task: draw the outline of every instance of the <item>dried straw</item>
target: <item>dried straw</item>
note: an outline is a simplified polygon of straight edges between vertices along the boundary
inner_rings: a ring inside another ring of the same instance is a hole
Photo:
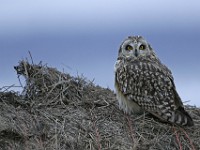
[[[195,127],[182,128],[159,122],[146,114],[139,116],[127,115],[118,109],[118,105],[113,91],[95,85],[83,77],[73,77],[66,73],[62,73],[55,69],[41,63],[37,65],[31,64],[27,61],[20,61],[18,66],[15,67],[18,75],[25,78],[26,84],[21,94],[11,91],[0,91],[0,149],[4,150],[11,149],[21,150],[38,149],[36,150],[44,149],[51,150],[55,149],[62,150],[91,150],[95,149],[100,150],[114,149],[127,150],[133,149],[144,150],[152,150],[156,149],[163,150],[179,150],[200,149],[200,109],[192,106],[185,106],[187,110],[195,121]]]

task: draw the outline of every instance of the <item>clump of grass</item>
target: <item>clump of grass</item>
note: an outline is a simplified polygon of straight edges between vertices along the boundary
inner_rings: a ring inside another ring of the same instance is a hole
[[[134,149],[144,150],[151,149],[169,150],[176,149],[200,149],[200,108],[189,106],[185,106],[187,110],[194,120],[195,126],[186,128],[182,128],[159,122],[144,114],[140,116],[128,115],[124,114],[118,107],[114,92],[109,89],[94,85],[92,82],[81,76],[73,77],[66,73],[57,70],[41,63],[35,64],[22,60],[15,68],[17,74],[25,79],[25,85],[21,94],[16,93],[12,91],[0,91],[0,149],[15,149],[19,150],[28,149],[46,149],[51,150],[55,149],[64,150],[68,149],[72,150],[95,149],[101,150],[110,149],[121,149],[125,150]]]

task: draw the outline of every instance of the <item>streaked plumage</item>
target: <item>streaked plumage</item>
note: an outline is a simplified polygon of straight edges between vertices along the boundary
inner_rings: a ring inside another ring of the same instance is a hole
[[[176,90],[173,77],[171,71],[163,64],[160,61],[151,47],[142,36],[132,36],[124,40],[120,47],[118,57],[115,66],[115,86],[116,90],[117,98],[119,102],[119,107],[128,113],[142,113],[143,111],[147,111],[163,121],[164,121],[183,126],[193,126],[193,121],[189,114],[184,110],[183,104]]]

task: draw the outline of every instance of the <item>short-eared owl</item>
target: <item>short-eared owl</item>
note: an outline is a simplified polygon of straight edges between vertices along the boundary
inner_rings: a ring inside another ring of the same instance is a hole
[[[162,63],[156,55],[154,51],[144,38],[140,36],[131,36],[124,40],[120,47],[117,60],[115,66],[115,85],[117,97],[121,109],[128,113],[140,113],[144,111],[148,112],[163,121],[182,126],[191,126],[194,124],[192,119],[188,113],[184,110],[183,104],[176,90],[172,74],[170,70]]]

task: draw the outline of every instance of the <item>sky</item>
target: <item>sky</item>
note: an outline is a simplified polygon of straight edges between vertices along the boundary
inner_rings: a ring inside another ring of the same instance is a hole
[[[189,1],[185,0],[167,0],[169,1],[153,0],[149,1],[145,0],[103,0],[99,1],[83,0],[75,0],[71,1],[63,0],[56,1],[52,0],[19,0],[17,1],[11,0],[1,1],[0,2],[0,88],[11,85],[20,86],[15,70],[12,67],[17,65],[20,60],[28,58],[30,61],[29,50],[36,64],[41,61],[51,67],[54,67],[61,71],[64,71],[73,75],[82,75],[90,80],[94,80],[94,84],[114,90],[114,64],[116,60],[119,46],[126,37],[132,35],[142,35],[151,45],[163,63],[167,65],[173,73],[177,90],[183,101],[191,105],[200,106],[200,79],[200,50],[199,46],[200,42],[200,0],[194,0]]]

